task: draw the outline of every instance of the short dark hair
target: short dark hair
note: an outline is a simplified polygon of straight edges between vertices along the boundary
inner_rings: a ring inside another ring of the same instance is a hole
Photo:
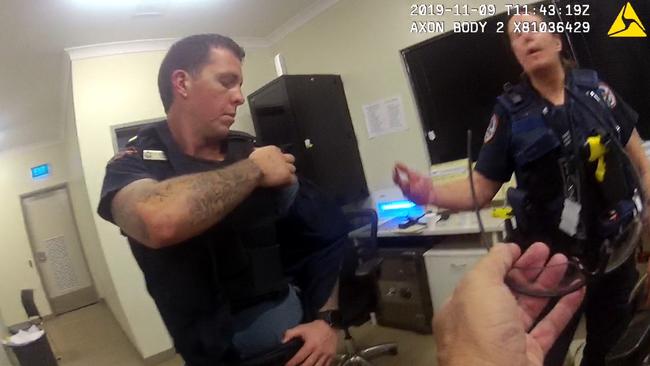
[[[223,48],[229,50],[241,61],[245,58],[245,51],[234,41],[231,38],[217,34],[200,34],[186,37],[174,43],[168,51],[161,64],[158,75],[158,88],[165,112],[167,113],[173,102],[174,95],[171,80],[172,73],[176,70],[183,70],[195,76],[208,61],[211,49],[216,48]]]

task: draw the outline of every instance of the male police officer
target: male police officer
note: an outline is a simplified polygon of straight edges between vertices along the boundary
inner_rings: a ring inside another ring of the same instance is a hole
[[[294,201],[305,199],[298,190],[293,157],[272,146],[254,149],[252,136],[230,130],[238,106],[245,102],[241,91],[243,50],[229,38],[214,34],[185,37],[171,47],[160,68],[158,84],[167,119],[139,132],[137,138],[108,163],[98,211],[102,217],[116,224],[128,238],[133,253],[145,276],[147,286],[174,341],[175,346],[189,366],[210,366],[237,362],[240,357],[262,353],[293,338],[301,338],[305,343],[287,365],[326,365],[335,354],[337,336],[328,323],[320,319],[300,324],[303,319],[314,320],[314,309],[303,309],[295,290],[285,279],[278,242],[280,221],[287,218],[300,221],[302,212],[288,209]],[[317,309],[332,311],[336,306],[334,297],[327,299],[335,287],[340,257],[335,249],[320,250],[318,284],[310,284],[308,303]],[[301,210],[310,206],[297,201]],[[340,229],[331,241],[345,233]]]

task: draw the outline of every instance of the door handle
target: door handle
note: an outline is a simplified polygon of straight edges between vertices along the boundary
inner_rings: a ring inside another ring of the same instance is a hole
[[[452,269],[457,269],[455,270],[461,269],[465,269],[467,267],[467,263],[458,264],[454,263],[451,264]]]
[[[46,253],[41,251],[37,251],[35,254],[35,258],[38,262],[43,263],[47,261],[47,258]]]

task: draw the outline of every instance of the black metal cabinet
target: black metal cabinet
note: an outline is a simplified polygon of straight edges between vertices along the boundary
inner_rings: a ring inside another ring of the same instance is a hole
[[[299,173],[318,184],[322,189],[342,204],[349,203],[367,197],[368,191],[364,173],[341,79],[339,75],[285,75],[276,79],[249,95],[248,100],[258,142],[264,145],[275,145],[296,156],[296,166]]]

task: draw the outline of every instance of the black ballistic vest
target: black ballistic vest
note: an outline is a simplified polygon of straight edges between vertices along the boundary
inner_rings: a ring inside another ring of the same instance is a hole
[[[623,201],[631,200],[638,185],[633,169],[620,144],[619,127],[598,88],[599,79],[594,71],[577,69],[570,73],[565,91],[564,116],[560,117],[561,125],[551,125],[549,105],[526,82],[507,88],[497,100],[505,109],[511,124],[510,153],[514,159],[517,188],[508,191],[508,199],[517,219],[518,238],[525,247],[538,240],[549,243],[553,249],[584,257],[593,256],[604,238],[600,217]],[[595,177],[597,162],[588,162],[587,137],[599,135],[609,142],[605,159],[607,167],[604,182],[598,182]],[[559,228],[565,198],[581,204],[578,232],[573,238]]]

